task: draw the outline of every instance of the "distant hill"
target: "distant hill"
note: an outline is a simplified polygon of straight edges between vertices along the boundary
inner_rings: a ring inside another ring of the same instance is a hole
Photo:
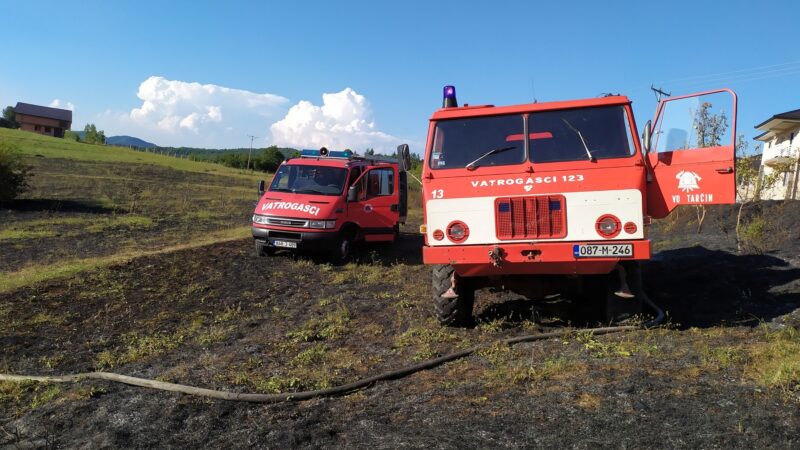
[[[112,136],[107,138],[106,139],[106,144],[111,145],[140,148],[153,148],[157,147],[157,145],[132,136]]]

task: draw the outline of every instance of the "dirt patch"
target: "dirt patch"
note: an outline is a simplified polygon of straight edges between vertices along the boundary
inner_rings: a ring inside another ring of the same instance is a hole
[[[483,342],[488,348],[466,359],[342,397],[275,405],[256,405],[207,400],[99,382],[72,385],[0,384],[0,445],[151,447],[159,446],[260,447],[395,447],[695,448],[797,448],[800,423],[799,375],[774,385],[753,374],[753,366],[777,340],[775,333],[799,324],[800,268],[790,260],[800,251],[794,229],[776,252],[739,254],[729,228],[735,216],[723,209],[709,211],[702,234],[695,233],[689,210],[673,222],[657,222],[650,236],[663,247],[643,269],[648,292],[670,314],[668,328],[597,337],[577,331],[561,339],[510,347],[490,344],[498,339],[562,327],[571,318],[546,316],[551,309],[514,296],[480,292],[479,325],[471,329],[442,329],[431,318],[428,290],[429,271],[419,260],[420,239],[410,224],[397,247],[362,247],[356,263],[340,267],[286,255],[261,260],[252,256],[251,241],[245,240],[145,258],[0,295],[0,371],[22,373],[65,373],[99,369],[233,391],[267,392],[301,390],[338,384]],[[775,204],[786,216],[798,213],[800,207]],[[788,334],[779,342],[794,345],[796,337]]]

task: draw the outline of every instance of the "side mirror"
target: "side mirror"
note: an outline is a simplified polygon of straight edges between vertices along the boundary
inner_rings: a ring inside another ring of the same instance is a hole
[[[258,188],[259,196],[263,196],[263,195],[265,191],[265,182],[264,180],[260,180],[258,184]]]
[[[354,184],[353,186],[349,187],[347,195],[347,201],[350,202],[355,202],[357,199],[357,192],[356,187]]]
[[[650,119],[645,123],[644,130],[642,136],[642,144],[645,155],[650,152],[651,141],[652,129],[652,125]]]
[[[409,146],[406,144],[402,144],[397,147],[397,155],[401,166],[400,169],[402,171],[406,171],[410,170],[411,166],[411,162]]]

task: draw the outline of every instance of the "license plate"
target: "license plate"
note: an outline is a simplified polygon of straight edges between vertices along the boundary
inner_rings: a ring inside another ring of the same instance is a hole
[[[273,246],[277,247],[288,248],[297,248],[297,243],[295,242],[287,241],[273,240],[272,242]]]
[[[575,258],[628,258],[633,257],[633,244],[580,244],[573,247],[573,254]]]

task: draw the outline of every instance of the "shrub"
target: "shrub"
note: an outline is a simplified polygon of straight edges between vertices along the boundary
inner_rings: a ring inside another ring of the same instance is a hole
[[[8,142],[0,142],[0,202],[12,200],[25,191],[29,187],[27,183],[31,168],[23,163],[22,156],[17,147]]]
[[[749,222],[742,226],[740,233],[741,246],[746,250],[752,251],[755,253],[762,254],[768,249],[766,248],[767,242],[767,222],[760,214],[752,218]]]
[[[80,140],[80,138],[78,134],[72,131],[68,130],[64,132],[64,139],[67,140],[77,142],[81,141]]]

